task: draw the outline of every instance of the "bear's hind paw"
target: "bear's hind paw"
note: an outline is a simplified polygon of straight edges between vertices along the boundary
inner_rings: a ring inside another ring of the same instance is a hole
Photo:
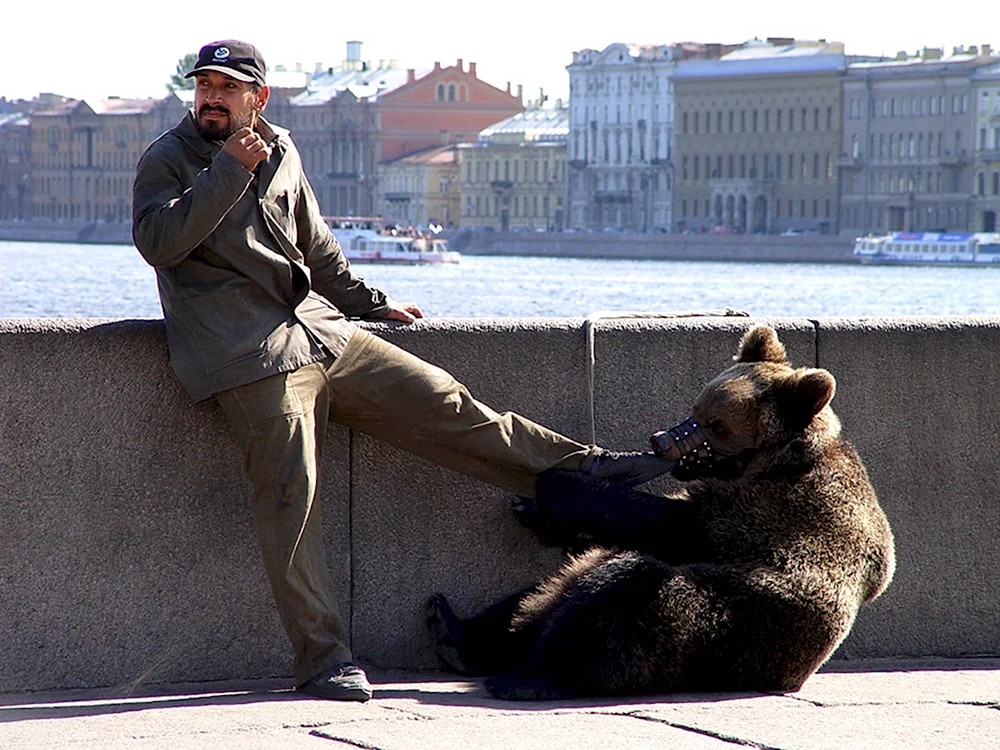
[[[448,669],[461,674],[466,675],[471,673],[460,652],[459,647],[461,636],[461,623],[452,610],[445,596],[441,594],[436,594],[427,601],[425,606],[426,624],[428,630],[432,637],[435,652]]]
[[[485,686],[488,692],[494,697],[502,700],[515,701],[538,701],[567,699],[576,697],[546,682],[519,672],[515,671],[488,677],[485,681]]]

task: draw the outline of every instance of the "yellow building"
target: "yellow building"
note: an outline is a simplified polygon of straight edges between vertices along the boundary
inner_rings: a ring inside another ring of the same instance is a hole
[[[378,213],[387,219],[411,226],[426,226],[432,224],[448,227],[457,225],[459,216],[460,194],[457,147],[453,144],[426,148],[382,164],[378,165]]]
[[[476,143],[459,144],[461,188],[461,226],[465,228],[489,228],[500,231],[515,230],[561,231],[565,227],[566,165],[566,143],[569,130],[569,110],[561,106],[550,109],[536,107],[502,121],[482,131]]]
[[[136,163],[148,143],[178,122],[186,111],[186,106],[173,94],[161,99],[105,99],[92,106],[86,102],[45,94],[33,107],[29,126],[30,154],[32,169],[32,212],[34,217],[85,222],[130,222],[132,185]]]

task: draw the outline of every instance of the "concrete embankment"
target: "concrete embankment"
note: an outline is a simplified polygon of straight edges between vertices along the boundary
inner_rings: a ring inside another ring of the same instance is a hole
[[[768,235],[750,235],[585,233],[567,232],[559,233],[458,231],[445,233],[452,248],[468,255],[499,255],[592,258],[777,262],[856,263],[853,253],[854,239],[842,236],[813,236],[787,237]]]
[[[0,240],[35,242],[52,242],[98,244],[132,244],[131,225],[127,223],[118,223],[38,220],[22,221],[5,220],[0,222]]]
[[[804,237],[664,234],[491,232],[450,230],[443,233],[452,248],[468,255],[498,255],[591,258],[788,262],[820,262],[827,263],[856,262],[852,255],[853,239],[839,236]],[[129,223],[88,223],[33,220],[29,222],[0,221],[0,240],[102,244],[132,244],[131,228]]]
[[[168,369],[164,329],[159,321],[5,320],[0,322],[0,619],[0,691],[289,676],[290,657],[259,561],[237,447],[214,403],[191,404]],[[839,380],[834,407],[866,464],[897,538],[898,567],[895,582],[879,600],[863,608],[853,631],[834,657],[842,664],[869,658],[942,657],[1000,654],[1000,588],[994,584],[1000,558],[999,400],[989,396],[1000,380],[1000,317],[977,318],[772,319],[796,364],[827,366]],[[422,602],[436,591],[447,593],[462,616],[535,580],[558,566],[559,552],[541,547],[512,517],[504,493],[422,461],[394,448],[334,425],[327,438],[321,495],[329,559],[356,655],[370,665],[420,670],[437,665],[422,623]],[[590,434],[587,343],[581,319],[481,320],[424,320],[411,327],[372,324],[372,331],[455,373],[481,399],[500,410],[513,409],[585,442]],[[642,449],[649,434],[685,416],[703,383],[729,363],[739,336],[754,320],[730,317],[600,320],[594,327],[593,414],[597,443],[619,449]]]

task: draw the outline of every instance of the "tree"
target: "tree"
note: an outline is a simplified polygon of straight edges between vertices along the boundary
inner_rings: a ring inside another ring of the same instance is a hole
[[[198,58],[198,53],[188,53],[182,58],[178,60],[175,73],[171,75],[170,81],[167,85],[168,90],[173,93],[178,91],[194,89],[194,78],[185,78],[185,74],[189,71],[196,65]]]

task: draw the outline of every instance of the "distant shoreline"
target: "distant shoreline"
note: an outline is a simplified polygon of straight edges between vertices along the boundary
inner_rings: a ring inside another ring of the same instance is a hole
[[[679,260],[777,262],[857,263],[853,255],[853,238],[833,235],[825,236],[786,237],[769,235],[655,234],[560,232],[501,232],[458,230],[448,230],[443,233],[453,249],[468,255],[492,255],[651,260]],[[132,245],[130,223],[31,221],[2,220],[0,224],[0,241],[50,242],[80,244],[113,244]]]

